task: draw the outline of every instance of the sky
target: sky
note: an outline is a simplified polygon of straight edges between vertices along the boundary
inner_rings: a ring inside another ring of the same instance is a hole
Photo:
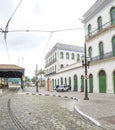
[[[44,69],[45,65],[45,56],[56,43],[61,43],[75,45],[79,46],[83,46],[85,39],[84,30],[84,26],[80,19],[84,19],[82,17],[86,12],[96,1],[97,0],[31,0],[22,0],[21,4],[20,5],[17,9],[9,23],[8,30],[9,31],[7,34],[6,41],[5,43],[4,37],[4,33],[0,33],[0,64],[15,64],[25,68],[25,76],[33,77],[35,74],[36,64],[38,65],[38,69]],[[0,27],[4,30],[9,19],[12,15],[18,4],[19,4],[20,0],[1,0],[0,9]],[[40,30],[38,31],[34,31],[28,32],[26,30]],[[25,30],[18,32],[20,31],[11,32],[14,30]],[[58,32],[55,30],[64,30],[62,31],[58,31]],[[67,30],[69,29],[76,29],[74,30]]]

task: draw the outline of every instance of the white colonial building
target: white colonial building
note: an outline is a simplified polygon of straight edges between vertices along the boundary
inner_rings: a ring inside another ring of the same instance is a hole
[[[90,58],[91,62],[89,72],[89,89],[93,90],[94,92],[107,93],[115,93],[115,0],[97,0],[97,1],[84,15],[84,20],[83,22],[85,26],[85,36],[87,47],[87,51],[88,55]]]
[[[88,70],[88,77],[89,75],[88,84],[88,91],[90,92],[103,93],[115,93],[115,0],[97,0],[95,4],[85,13],[83,17],[83,21],[85,29],[85,40],[87,47],[87,54],[90,58],[90,66]],[[55,56],[58,55],[57,59],[56,60],[60,62],[54,62],[57,63],[53,66],[51,66],[51,65],[47,67],[48,64],[52,64],[48,61],[51,61],[50,57],[51,51],[46,57],[46,71],[48,75],[47,75],[51,80],[51,86],[53,86],[56,84],[62,84],[68,83],[66,84],[71,84],[72,88],[72,90],[83,91],[84,91],[84,69],[82,68],[82,64],[79,60],[79,62],[66,61],[61,59],[62,54],[60,53],[55,53],[54,57]],[[82,55],[83,51],[83,49],[80,53],[80,57]],[[50,74],[51,72],[55,72],[55,75],[54,73]],[[65,54],[66,52],[67,51],[62,52]],[[70,65],[70,62],[74,64]],[[71,55],[70,53],[71,56],[72,52],[70,49]]]
[[[65,44],[57,43],[47,54],[45,58],[46,66],[45,65],[46,71],[46,77],[49,78],[50,78],[51,84],[51,89],[55,88],[56,85],[65,84],[71,85],[74,83],[70,80],[73,80],[72,74],[73,76],[73,71],[76,71],[72,68],[76,68],[76,65],[80,66],[79,65],[79,64],[81,65],[80,59],[81,61],[81,57],[83,54],[83,47],[73,46],[75,45],[69,45]]]

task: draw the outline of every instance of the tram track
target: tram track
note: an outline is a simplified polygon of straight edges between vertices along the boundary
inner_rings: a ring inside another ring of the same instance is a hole
[[[8,105],[8,110],[10,117],[14,123],[15,125],[18,129],[19,130],[27,130],[23,125],[17,118],[13,112],[10,106],[11,106],[11,99],[9,99],[8,102],[7,107]]]
[[[16,93],[18,92],[20,88],[18,87],[15,88],[11,89],[9,87],[9,92],[5,93],[1,98],[2,102],[6,103],[6,105],[5,109],[3,108],[4,109],[4,113],[7,113],[5,116],[8,114],[9,118],[7,119],[11,119],[10,123],[11,121],[13,123],[15,128],[18,130],[27,130],[23,125],[18,119],[13,112],[11,106],[11,102],[13,98],[14,98]]]

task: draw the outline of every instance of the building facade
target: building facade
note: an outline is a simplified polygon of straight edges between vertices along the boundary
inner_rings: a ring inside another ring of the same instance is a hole
[[[83,15],[83,22],[85,30],[85,39],[87,51],[87,55],[90,59],[90,66],[88,70],[88,92],[101,93],[115,93],[115,0],[97,0],[93,6]],[[85,87],[84,86],[84,67],[83,69],[81,59],[79,62],[65,61],[62,62],[61,56],[63,57],[60,50],[58,50],[56,54],[57,54],[57,61],[54,66],[55,74],[53,72],[52,76],[49,72],[51,71],[51,66],[45,68],[48,73],[45,75],[50,74],[49,77],[51,82],[51,86],[53,86],[57,84],[64,84],[66,83],[71,85],[72,89],[72,90],[79,91],[84,91]],[[46,63],[50,63],[47,60],[46,61]],[[65,54],[66,52],[67,51],[62,52]],[[46,60],[48,58],[47,55]],[[82,53],[83,55],[83,50]]]
[[[85,36],[87,47],[87,52],[91,62],[90,64],[89,75],[89,90],[91,87],[94,92],[105,93],[115,93],[115,0],[97,0],[97,1],[84,15],[84,20],[83,22],[85,26]]]
[[[46,78],[50,78],[51,84],[51,89],[55,88],[56,85],[60,85],[65,84],[69,85],[73,84],[69,82],[71,82],[71,75],[73,67],[75,68],[77,63],[78,64],[82,62],[80,62],[81,59],[82,54],[83,56],[83,47],[73,46],[75,45],[69,45],[65,44],[57,43],[47,54],[45,58],[45,62],[46,66],[45,65],[46,74]],[[70,69],[70,73],[69,71]]]

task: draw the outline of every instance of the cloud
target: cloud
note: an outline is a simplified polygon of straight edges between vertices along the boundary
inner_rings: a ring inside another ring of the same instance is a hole
[[[77,30],[71,31],[66,31],[53,33],[49,43],[48,42],[49,36],[50,38],[50,33],[38,32],[8,32],[7,37],[8,52],[9,54],[10,59],[10,63],[17,64],[24,67],[26,70],[26,75],[30,76],[34,75],[34,71],[37,63],[39,68],[39,69],[44,68],[44,56],[56,43],[61,42],[61,43],[77,45],[83,46],[85,37],[84,36],[84,31],[83,24],[77,19],[82,17],[83,15],[88,9],[96,0],[88,0],[84,5],[84,0],[76,1],[78,0],[27,0],[23,0],[19,8],[18,9],[10,22],[9,26],[9,30],[42,30],[60,30],[74,28],[82,28]],[[8,20],[14,11],[16,7],[20,0],[1,0],[0,9],[0,28],[4,29]],[[8,59],[9,60],[6,48],[6,44],[5,44],[3,35],[4,34],[0,35],[0,44],[1,42],[0,51],[0,56],[1,58],[0,63],[9,63]],[[22,62],[22,58],[24,58],[23,63]],[[18,59],[20,59],[20,63],[19,64]]]

